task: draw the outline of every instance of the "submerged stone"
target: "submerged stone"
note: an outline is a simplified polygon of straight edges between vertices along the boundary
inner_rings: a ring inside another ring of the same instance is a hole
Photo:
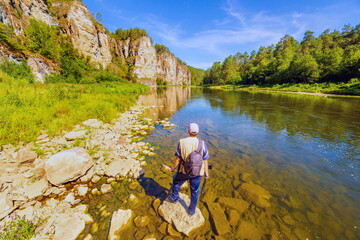
[[[269,191],[254,183],[245,183],[240,186],[239,191],[243,198],[247,200],[248,202],[252,202],[257,206],[265,208],[270,207],[270,203],[271,195]]]
[[[261,234],[259,229],[253,224],[249,222],[243,221],[241,221],[237,232],[237,236],[241,239],[261,239]]]
[[[173,224],[178,232],[181,232],[188,236],[190,232],[196,228],[201,226],[204,224],[205,220],[201,213],[201,211],[197,208],[193,216],[189,216],[187,212],[188,207],[190,202],[190,200],[187,195],[180,193],[179,196],[179,201],[175,203],[172,203],[166,200],[160,205],[159,210],[160,213],[168,223]]]
[[[231,198],[221,197],[216,201],[219,202],[221,204],[237,210],[238,211],[240,215],[244,213],[248,208],[250,204],[247,202],[241,199],[235,198]]]
[[[216,231],[218,235],[223,235],[230,231],[230,226],[223,209],[222,209],[220,204],[218,203],[207,203],[211,218]]]

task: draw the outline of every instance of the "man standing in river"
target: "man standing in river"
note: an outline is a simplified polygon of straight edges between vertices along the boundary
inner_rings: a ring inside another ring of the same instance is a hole
[[[171,171],[174,172],[177,168],[178,170],[174,177],[169,201],[173,202],[177,202],[179,197],[179,191],[181,186],[184,182],[188,180],[190,181],[191,197],[190,205],[188,209],[188,213],[190,216],[194,215],[196,208],[200,191],[200,185],[203,174],[206,178],[209,176],[208,169],[208,161],[209,155],[207,146],[205,142],[198,139],[197,136],[199,132],[198,124],[192,122],[188,127],[188,132],[189,136],[186,138],[180,139],[175,156],[174,162]],[[185,161],[188,159],[189,154],[200,149],[201,149],[202,162],[200,172],[196,176],[192,176],[186,173],[186,170],[184,166]]]

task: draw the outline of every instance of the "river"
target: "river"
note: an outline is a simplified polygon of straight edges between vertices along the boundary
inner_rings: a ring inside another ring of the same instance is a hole
[[[207,142],[210,150],[210,161],[213,165],[206,188],[206,195],[200,199],[199,206],[205,217],[209,216],[206,205],[206,201],[215,201],[220,197],[240,198],[239,190],[244,183],[255,183],[271,193],[270,207],[262,208],[252,204],[240,217],[239,226],[231,226],[231,232],[224,236],[227,239],[238,239],[240,229],[255,233],[254,238],[260,236],[264,239],[360,239],[360,98],[327,97],[292,94],[236,91],[229,91],[201,88],[168,87],[151,90],[147,95],[140,96],[139,100],[140,104],[158,106],[147,111],[147,116],[155,120],[169,118],[172,123],[176,124],[175,128],[165,129],[160,126],[144,140],[157,147],[157,156],[148,160],[149,164],[145,167],[146,177],[151,178],[161,187],[168,188],[170,183],[169,176],[159,171],[162,164],[171,165],[178,138],[187,137],[186,128],[190,122],[197,122],[200,127],[199,137]],[[209,237],[215,234],[211,220],[207,222],[198,235]],[[241,227],[242,221],[250,224]],[[228,215],[229,209],[223,208]]]

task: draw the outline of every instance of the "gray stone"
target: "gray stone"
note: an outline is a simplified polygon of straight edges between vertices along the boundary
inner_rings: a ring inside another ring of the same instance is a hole
[[[76,240],[81,233],[85,228],[85,221],[81,219],[76,216],[71,216],[73,217],[64,217],[60,218],[55,226],[55,231],[54,240]]]
[[[115,240],[119,238],[116,236],[116,232],[120,231],[122,229],[126,228],[131,222],[132,214],[133,216],[132,210],[128,209],[129,210],[125,210],[119,209],[113,213],[111,220],[110,228],[108,236],[108,240]]]
[[[159,208],[159,211],[166,221],[175,226],[176,230],[183,233],[188,236],[191,231],[196,228],[204,224],[205,220],[201,213],[201,211],[197,208],[193,216],[188,216],[187,209],[189,205],[190,201],[187,195],[180,193],[179,196],[179,201],[176,203],[172,203],[166,200],[162,204]]]
[[[100,128],[102,125],[103,124],[102,121],[100,121],[96,119],[89,119],[85,121],[82,124],[87,127],[96,128]]]
[[[17,154],[16,160],[20,163],[32,163],[37,157],[37,153],[33,151],[25,150],[20,150]]]
[[[66,140],[71,141],[77,139],[82,138],[86,135],[87,131],[88,130],[82,130],[80,131],[72,131],[68,133],[64,136]]]
[[[132,168],[134,164],[134,161],[130,159],[118,159],[113,161],[112,161],[107,167],[105,171],[105,175],[111,177],[115,177],[118,175],[122,176],[126,176],[128,173]]]
[[[86,150],[82,148],[78,147],[71,149],[60,152],[52,156],[47,160],[45,164],[45,168],[46,176],[50,183],[58,186],[65,183],[75,180],[82,176],[93,166],[93,162],[91,157]]]
[[[43,192],[44,194],[48,187],[48,182],[46,179],[42,179],[38,181],[34,183],[33,183],[30,185],[25,187],[23,191],[24,191],[24,195],[30,199],[36,198],[42,196]]]

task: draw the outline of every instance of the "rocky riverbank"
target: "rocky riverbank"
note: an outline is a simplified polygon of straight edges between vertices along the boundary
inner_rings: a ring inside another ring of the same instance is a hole
[[[63,132],[62,136],[51,138],[44,132],[36,142],[16,146],[8,145],[2,147],[0,154],[0,163],[3,167],[0,171],[0,226],[4,227],[6,223],[18,218],[22,218],[33,222],[43,222],[36,230],[36,236],[31,240],[50,239],[66,240],[77,239],[93,239],[93,235],[80,236],[86,226],[95,221],[88,212],[88,206],[81,203],[83,198],[88,195],[100,195],[113,191],[116,181],[124,180],[137,182],[136,179],[144,174],[142,166],[146,165],[146,156],[154,156],[154,148],[140,140],[151,131],[155,129],[153,120],[140,116],[146,107],[137,106],[124,113],[110,124],[105,124],[95,119],[90,119],[77,126],[70,132]],[[119,209],[112,216],[108,239],[117,239],[116,232],[123,227],[129,224],[130,219],[135,218],[135,224],[144,220],[135,217],[130,209]],[[166,127],[173,127],[168,121],[164,120],[156,123]],[[104,184],[95,184],[104,179],[106,179]],[[103,214],[109,216],[109,211]]]

